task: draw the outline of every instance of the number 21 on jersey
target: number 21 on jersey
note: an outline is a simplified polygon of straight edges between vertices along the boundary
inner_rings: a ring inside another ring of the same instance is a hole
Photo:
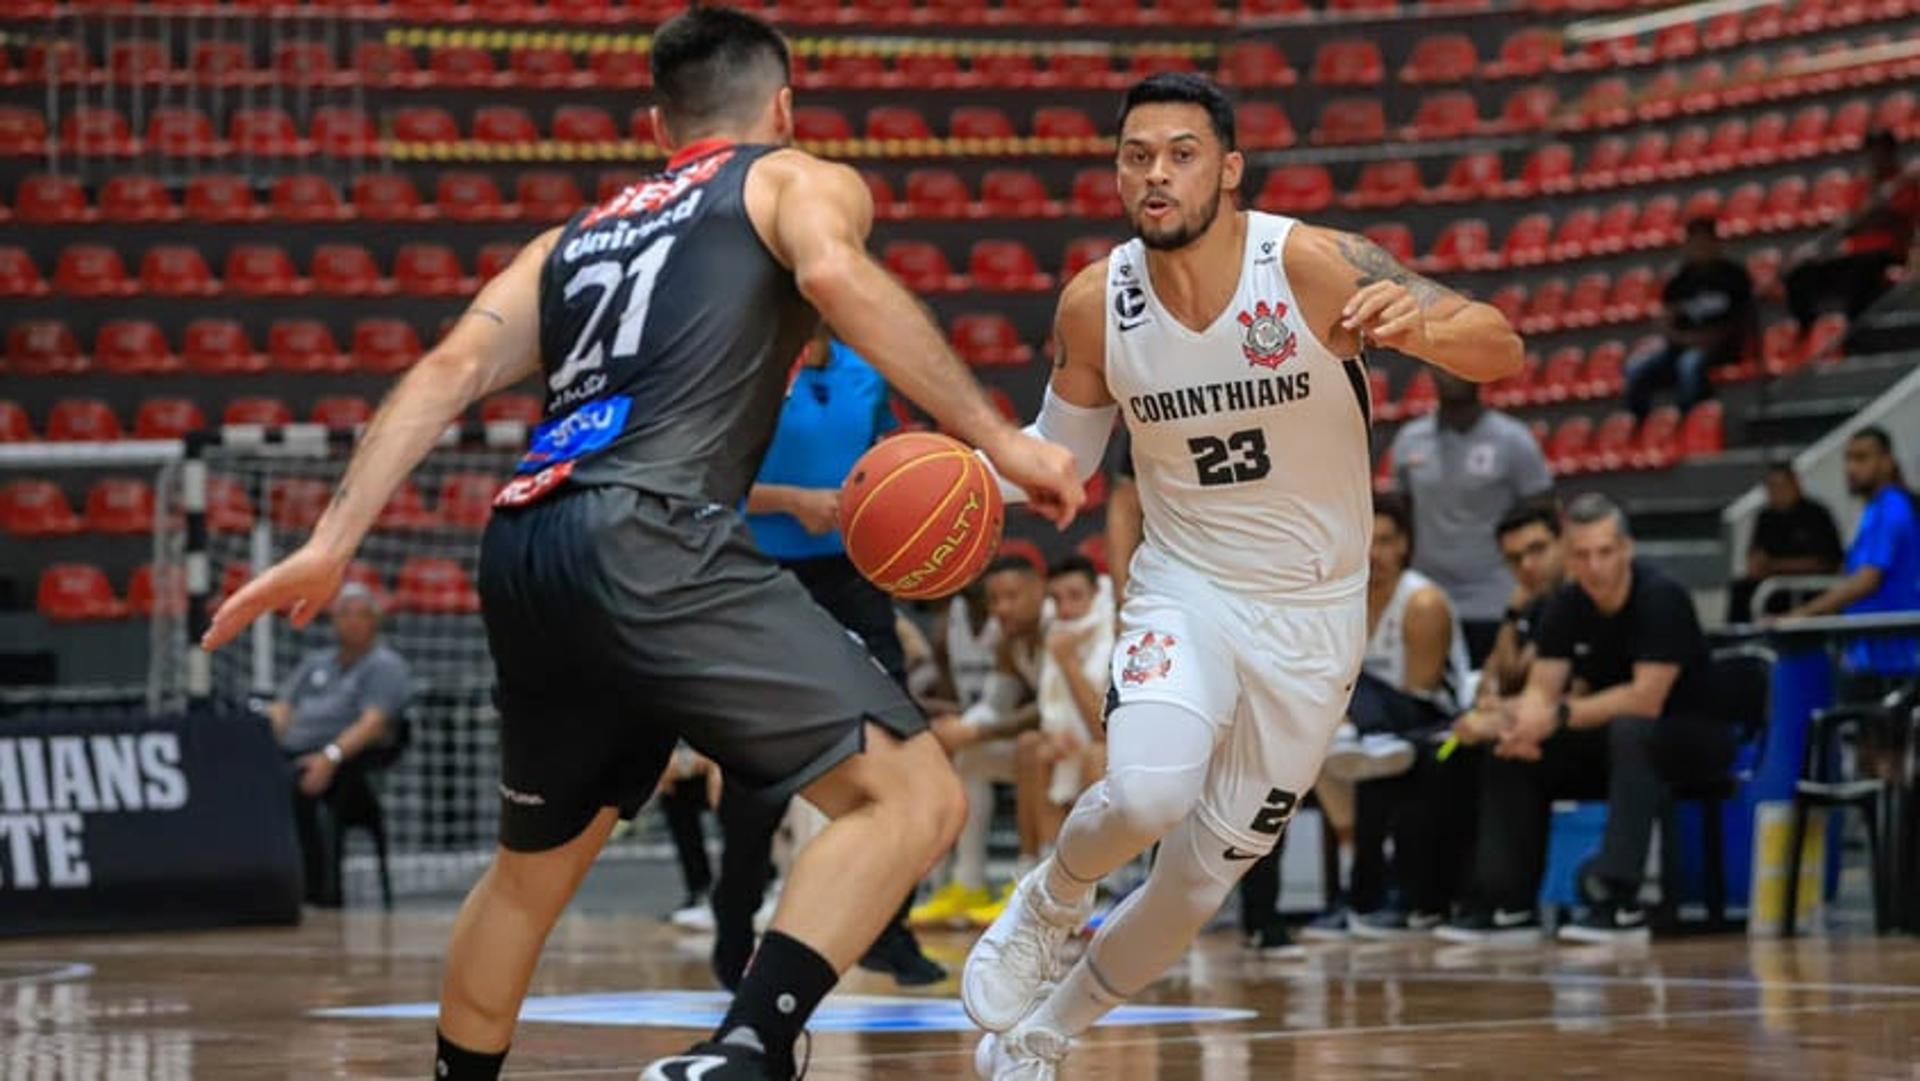
[[[677,238],[663,234],[623,266],[619,259],[603,260],[583,266],[570,277],[564,289],[564,299],[570,303],[582,290],[596,290],[594,307],[562,365],[547,378],[552,392],[564,391],[582,375],[601,368],[609,358],[600,325],[623,282],[632,282],[612,340],[611,356],[617,360],[638,353],[651,297],[659,274]]]

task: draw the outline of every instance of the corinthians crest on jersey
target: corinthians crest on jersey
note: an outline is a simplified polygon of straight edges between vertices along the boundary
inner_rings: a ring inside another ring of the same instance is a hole
[[[1284,301],[1272,303],[1262,300],[1256,303],[1251,311],[1243,311],[1238,314],[1238,320],[1246,329],[1242,350],[1250,364],[1271,369],[1279,367],[1295,355],[1298,347],[1296,335],[1284,322],[1289,308]]]

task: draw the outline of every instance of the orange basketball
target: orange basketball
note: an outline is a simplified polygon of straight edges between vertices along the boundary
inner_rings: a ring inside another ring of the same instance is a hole
[[[996,555],[1005,517],[1003,501],[992,474],[968,446],[945,435],[915,432],[884,439],[857,461],[841,490],[840,514],[847,555],[860,572],[886,592],[902,599],[932,599],[955,593],[971,582]]]

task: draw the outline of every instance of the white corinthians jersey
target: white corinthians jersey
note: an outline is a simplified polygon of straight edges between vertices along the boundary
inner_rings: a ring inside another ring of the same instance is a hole
[[[1362,363],[1333,356],[1304,322],[1285,270],[1282,253],[1295,220],[1251,211],[1238,286],[1232,302],[1205,332],[1193,331],[1168,314],[1154,293],[1143,243],[1137,238],[1112,252],[1107,285],[1106,379],[1130,430],[1147,547],[1230,590],[1267,595],[1341,597],[1364,587],[1372,521],[1368,383]]]

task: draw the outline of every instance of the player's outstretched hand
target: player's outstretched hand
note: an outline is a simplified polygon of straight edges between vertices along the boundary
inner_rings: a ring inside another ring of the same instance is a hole
[[[998,446],[983,447],[1000,476],[1024,489],[1028,495],[1028,507],[1063,529],[1071,523],[1084,501],[1084,484],[1079,480],[1073,453],[1066,448],[1022,432],[1013,432]]]
[[[342,585],[347,561],[306,545],[243,586],[217,608],[201,641],[202,648],[211,651],[225,644],[262,614],[272,611],[286,612],[295,628],[303,628],[327,606]]]
[[[1428,340],[1425,311],[1419,300],[1405,284],[1389,280],[1378,280],[1359,289],[1348,302],[1343,311],[1342,323],[1346,329],[1357,332],[1370,342],[1416,356],[1424,355]]]

